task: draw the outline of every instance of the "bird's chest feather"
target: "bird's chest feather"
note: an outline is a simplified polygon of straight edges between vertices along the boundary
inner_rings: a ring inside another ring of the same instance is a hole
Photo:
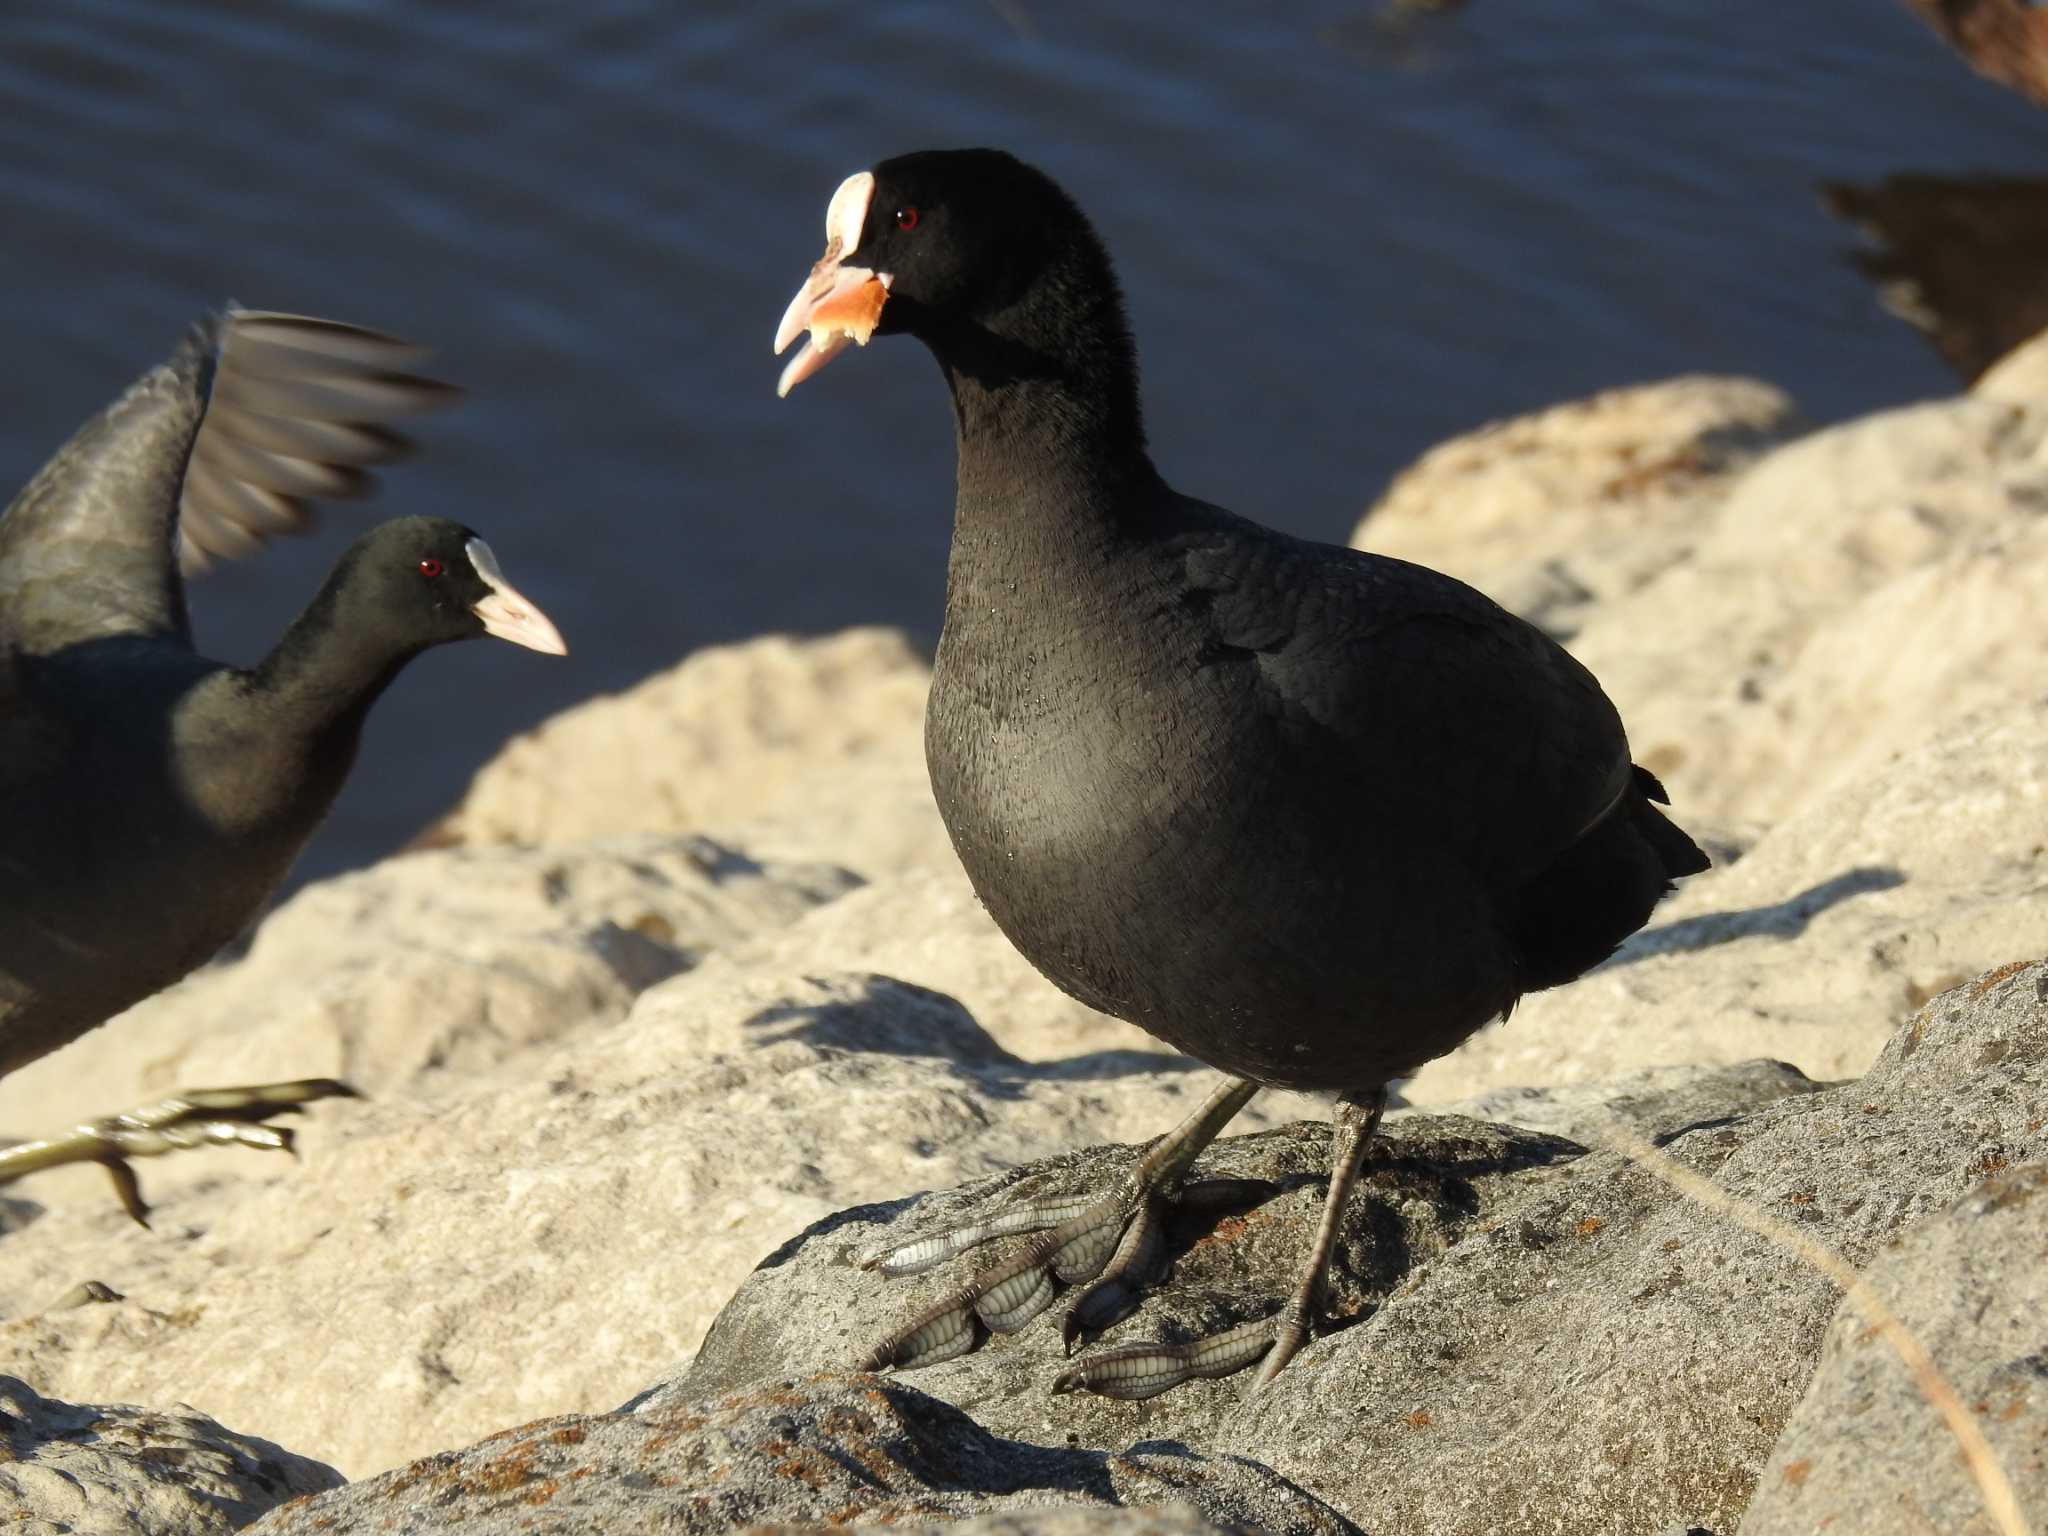
[[[1260,730],[1255,701],[1240,679],[1205,662],[1200,633],[1168,612],[1077,602],[1065,606],[1094,612],[1010,614],[998,606],[973,624],[948,623],[936,659],[927,726],[927,756],[938,804],[970,864],[998,861],[1097,861],[1118,848],[1163,837],[1186,808],[1227,798],[1231,786],[1219,781],[1245,763],[1236,738]]]
[[[1060,986],[1094,1005],[1130,1017],[1143,1009],[1140,953],[1168,934],[1193,945],[1227,940],[1226,929],[1249,919],[1240,893],[1261,875],[1244,867],[1244,853],[1274,799],[1284,793],[1287,764],[1252,668],[1215,654],[1195,616],[1141,593],[1078,610],[1078,599],[1014,618],[998,604],[966,624],[950,617],[936,661],[927,725],[927,757],[937,804],[968,875],[994,919],[1021,951]]]
[[[82,683],[67,697],[65,761],[38,785],[36,817],[0,830],[0,895],[11,882],[16,894],[0,915],[0,968],[37,996],[56,1024],[90,1023],[175,981],[238,935],[256,916],[298,853],[318,816],[280,813],[280,784],[304,794],[303,773],[291,749],[263,733],[230,733],[194,727],[185,705],[206,674],[127,677],[126,708],[113,708]]]

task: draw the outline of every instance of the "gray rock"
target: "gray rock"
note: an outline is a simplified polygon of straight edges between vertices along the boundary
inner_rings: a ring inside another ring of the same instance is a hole
[[[906,1378],[1004,1436],[1112,1450],[1139,1441],[1173,1441],[1203,1455],[1236,1454],[1272,1466],[1373,1532],[1646,1531],[1682,1524],[1732,1531],[1812,1371],[1838,1297],[1831,1283],[1717,1213],[1697,1207],[1618,1154],[1472,1120],[1422,1115],[1397,1119],[1368,1166],[1332,1270],[1329,1301],[1338,1325],[1255,1398],[1240,1379],[1194,1383],[1145,1404],[1045,1396],[1063,1358],[1051,1316],[974,1353]],[[1859,1262],[1975,1183],[1989,1160],[2048,1156],[2048,964],[1998,971],[1927,1005],[1861,1081],[1825,1090],[1765,1063],[1681,1084],[1626,1084],[1615,1113],[1728,1192],[1799,1224]],[[766,1260],[716,1322],[690,1372],[639,1400],[657,1412],[769,1377],[841,1365],[957,1276],[939,1273],[889,1285],[846,1265],[846,1255],[887,1229],[908,1234],[944,1224],[1016,1188],[1066,1189],[1123,1168],[1124,1155],[1098,1148],[947,1193],[843,1212],[811,1228]],[[1181,1218],[1173,1274],[1106,1342],[1204,1333],[1270,1311],[1305,1246],[1318,1209],[1326,1131],[1300,1125],[1219,1143],[1201,1170],[1273,1181],[1275,1196],[1219,1218]],[[1580,1104],[1565,1112],[1590,1137],[1599,1121]]]
[[[2037,1163],[1994,1175],[1947,1212],[1916,1227],[1872,1264],[1866,1276],[1878,1295],[1927,1349],[1987,1438],[2024,1511],[2048,1511],[2048,1164]],[[1938,1531],[1966,1536],[1995,1531],[1976,1485],[1965,1472],[1952,1434],[1915,1386],[1893,1349],[1872,1330],[1860,1311],[1844,1301],[1828,1330],[1821,1365],[1770,1458],[1741,1529],[1742,1536],[1787,1536],[1821,1530],[1867,1533]],[[2004,1161],[2005,1153],[1989,1151],[1984,1166]]]
[[[561,849],[461,848],[412,853],[307,887],[266,918],[244,954],[206,968],[75,1043],[0,1081],[0,1127],[17,1134],[43,1134],[75,1118],[111,1113],[179,1087],[341,1076],[380,1100],[400,1085],[429,1087],[624,1016],[638,994],[729,943],[790,922],[860,885],[857,877],[828,863],[759,861],[731,844],[697,836],[639,836]],[[39,1179],[21,1191],[72,1188],[104,1190],[97,1171],[73,1169]],[[151,1193],[209,1166],[206,1159],[178,1158],[148,1170]],[[247,1156],[225,1153],[213,1169],[249,1171]],[[318,1127],[338,1117],[324,1109],[309,1122]]]
[[[1681,1197],[1614,1153],[1599,1151],[1540,1184],[1506,1217],[1419,1273],[1363,1325],[1326,1338],[1198,1447],[1258,1456],[1376,1532],[1644,1531],[1684,1522],[1732,1530],[1811,1374],[1839,1298],[1833,1285],[1776,1247]],[[1728,1192],[1796,1224],[1857,1263],[1976,1183],[1991,1157],[2019,1162],[2048,1155],[2048,964],[1998,971],[1935,1000],[1894,1037],[1863,1080],[1680,1135],[1665,1150]],[[2009,1252],[2002,1262],[2015,1269],[2038,1258]]]
[[[1493,422],[1436,446],[1396,477],[1354,532],[1354,545],[1445,569],[1558,635],[1568,635],[1604,602],[1624,595],[1686,557],[1708,513],[1725,497],[1738,472],[1802,428],[1785,393],[1756,380],[1696,375],[1609,390],[1524,416]]]
[[[586,1028],[492,1070],[452,1075],[439,1095],[384,1095],[329,1117],[304,1160],[241,1158],[209,1188],[172,1177],[183,1156],[145,1171],[160,1202],[154,1232],[130,1224],[99,1186],[57,1201],[25,1232],[0,1239],[0,1367],[77,1400],[189,1401],[228,1422],[248,1423],[357,1477],[543,1414],[609,1409],[690,1354],[736,1286],[789,1235],[845,1206],[990,1176],[1047,1148],[1101,1143],[1127,1126],[1170,1125],[1210,1080],[1183,1060],[1130,1052],[1035,1066],[1005,1052],[952,998],[872,974],[738,971],[710,962],[645,992],[627,1020]],[[54,1311],[50,1304],[85,1279],[105,1282],[125,1300]]]
[[[591,700],[516,738],[479,772],[460,804],[431,834],[435,839],[471,843],[559,844],[655,831],[708,833],[737,840],[760,856],[830,860],[870,877],[951,862],[951,851],[929,790],[922,749],[922,724],[929,673],[926,657],[899,631],[863,627],[813,639],[776,635],[700,651],[623,693]]]
[[[842,1367],[958,1276],[952,1269],[891,1284],[843,1267],[857,1251],[974,1219],[1009,1198],[1109,1186],[1130,1164],[1130,1148],[1100,1147],[1053,1158],[964,1188],[842,1212],[820,1223],[764,1262],[719,1316],[687,1375],[658,1389],[648,1403],[684,1401],[745,1386],[764,1368],[803,1371]],[[1561,1173],[1585,1148],[1552,1134],[1401,1109],[1372,1154],[1325,1292],[1332,1315],[1350,1321],[1369,1314],[1418,1270],[1528,1196],[1532,1182]],[[1196,1337],[1257,1318],[1271,1311],[1318,1218],[1328,1155],[1328,1127],[1308,1122],[1221,1142],[1197,1164],[1194,1177],[1262,1181],[1272,1193],[1216,1210],[1176,1214],[1171,1232],[1173,1283],[1108,1340]],[[1190,1382],[1166,1399],[1136,1405],[1091,1397],[1046,1398],[1045,1388],[1065,1362],[1051,1316],[1036,1325],[911,1377],[920,1388],[959,1406],[997,1434],[1114,1448],[1161,1419],[1175,1438],[1198,1443],[1234,1411],[1243,1381]],[[1505,1096],[1511,1107],[1536,1109],[1544,1131],[1592,1122],[1603,1104],[1652,1139],[1817,1087],[1781,1063],[1750,1063],[1727,1069],[1669,1069],[1612,1085],[1547,1095]]]
[[[1087,1507],[1008,1512],[937,1525],[921,1525],[895,1528],[932,1533],[942,1530],[949,1536],[1099,1536],[1221,1536],[1225,1533],[1252,1535],[1252,1526],[1218,1524],[1187,1503],[1149,1507],[1114,1509]],[[777,1526],[758,1528],[758,1533],[778,1533],[782,1536],[794,1536],[798,1532],[822,1533],[839,1529],[832,1526]]]
[[[252,1529],[263,1536],[421,1536],[455,1527],[478,1536],[546,1529],[553,1536],[720,1532],[768,1521],[842,1525],[1000,1515],[969,1530],[1043,1534],[1101,1529],[1169,1536],[1220,1529],[1284,1533],[1344,1532],[1353,1529],[1339,1514],[1253,1462],[1197,1455],[1177,1446],[1138,1447],[1125,1454],[1027,1445],[994,1437],[962,1414],[906,1385],[861,1375],[826,1375],[761,1385],[750,1392],[640,1412],[547,1419],[276,1511]],[[1099,1516],[1115,1509],[1137,1513],[1105,1528]],[[1172,1516],[1150,1508],[1167,1502],[1185,1507]]]
[[[645,1405],[672,1404],[739,1389],[768,1371],[804,1373],[852,1366],[882,1336],[962,1276],[955,1267],[892,1283],[850,1267],[852,1254],[981,1217],[1010,1198],[1107,1188],[1130,1167],[1131,1148],[1097,1147],[1037,1163],[961,1189],[842,1212],[813,1227],[767,1259],[720,1314],[686,1376],[659,1389]],[[1332,1314],[1349,1322],[1371,1313],[1422,1264],[1439,1256],[1522,1198],[1531,1174],[1556,1175],[1584,1150],[1561,1139],[1462,1119],[1413,1115],[1393,1125],[1371,1155],[1325,1294]],[[1109,1330],[1106,1342],[1199,1337],[1270,1313],[1303,1254],[1320,1209],[1329,1145],[1327,1125],[1299,1123],[1268,1132],[1224,1139],[1197,1163],[1193,1177],[1258,1181],[1270,1187],[1214,1209],[1176,1212],[1168,1226],[1172,1279],[1135,1317]],[[919,1388],[964,1410],[994,1433],[1041,1443],[1078,1443],[1109,1451],[1157,1433],[1195,1446],[1212,1439],[1241,1396],[1243,1381],[1196,1381],[1147,1404],[1087,1396],[1049,1398],[1047,1388],[1065,1364],[1056,1319],[1051,1313],[1016,1334],[995,1337],[981,1350],[908,1376]]]
[[[1966,712],[1994,706],[2038,687],[2044,642],[2023,616],[2048,555],[2048,413],[1965,395],[1900,409],[1827,428],[1767,456],[1700,518],[1686,558],[1589,611],[1571,646],[1621,707],[1637,758],[1664,780],[1679,808],[1770,823],[1827,800],[1838,785],[1914,745]]]
[[[1499,1122],[1582,1141],[1596,1140],[1611,1118],[1618,1118],[1656,1143],[1683,1131],[1751,1111],[1784,1097],[1821,1091],[1824,1087],[1784,1061],[1752,1060],[1724,1066],[1661,1066],[1602,1082],[1553,1087],[1498,1089],[1466,1101],[1442,1106],[1437,1112]],[[1403,1109],[1391,1112],[1393,1121],[1412,1111]]]
[[[0,1375],[0,1527],[23,1536],[208,1536],[235,1531],[284,1500],[337,1487],[343,1480],[333,1469],[251,1436],[236,1433],[189,1408],[163,1412],[129,1406],[78,1406],[42,1396],[16,1378]]]

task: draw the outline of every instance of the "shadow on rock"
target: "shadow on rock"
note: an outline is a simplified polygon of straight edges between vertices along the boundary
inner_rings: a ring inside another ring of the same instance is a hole
[[[856,997],[822,1003],[783,1003],[761,1010],[744,1021],[743,1031],[763,1045],[789,1039],[824,1048],[946,1060],[972,1073],[983,1090],[999,1098],[1013,1097],[1023,1083],[1054,1081],[1105,1081],[1144,1075],[1193,1073],[1209,1070],[1179,1054],[1138,1049],[1097,1051],[1044,1063],[1027,1062],[1011,1054],[983,1029],[966,1006],[947,994],[881,975],[869,974]]]
[[[1734,911],[1703,914],[1647,929],[1628,940],[1606,965],[1617,968],[1662,955],[1696,952],[1750,937],[1789,939],[1799,936],[1817,915],[1843,902],[1878,891],[1893,889],[1906,883],[1906,876],[1897,869],[1886,867],[1858,867],[1812,887],[1780,903]]]
[[[278,1510],[253,1529],[267,1536],[440,1529],[454,1522],[476,1536],[535,1529],[635,1536],[639,1533],[719,1532],[767,1522],[947,1521],[1014,1510],[1028,1532],[1049,1513],[1077,1510],[1113,1522],[1118,1512],[1170,1503],[1193,1507],[1204,1519],[1181,1528],[1255,1530],[1299,1536],[1356,1530],[1341,1514],[1252,1460],[1205,1457],[1180,1446],[1112,1455],[1093,1450],[1026,1445],[991,1434],[957,1410],[906,1385],[865,1375],[832,1373],[776,1382],[700,1404],[544,1420]]]

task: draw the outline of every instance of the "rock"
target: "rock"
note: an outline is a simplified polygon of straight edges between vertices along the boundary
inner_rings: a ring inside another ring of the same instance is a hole
[[[1934,175],[1905,171],[1865,184],[1823,181],[1818,188],[1824,208],[1868,238],[1870,245],[1849,252],[1850,260],[1870,282],[1882,309],[1913,326],[1966,384],[1979,378],[1994,364],[2048,327],[2048,276],[2042,271],[2048,251],[2048,181],[2031,177]]]
[[[1890,1310],[1923,1343],[1988,1440],[2024,1511],[2048,1510],[2048,1226],[2048,1164],[2036,1163],[1994,1174],[1950,1210],[1915,1227],[1870,1266],[1865,1277]],[[1961,1463],[1952,1433],[1914,1385],[1899,1357],[1847,1300],[1828,1328],[1820,1366],[1770,1457],[1741,1528],[1742,1536],[1791,1536],[1816,1530],[1994,1532],[1980,1491]],[[2005,1160],[1993,1152],[1984,1166]]]
[[[378,1098],[402,1086],[423,1089],[624,1015],[639,992],[740,936],[787,923],[859,883],[844,870],[818,863],[759,863],[731,847],[694,837],[638,837],[558,851],[482,848],[413,854],[308,887],[267,918],[244,957],[209,967],[58,1052],[0,1081],[0,1125],[28,1135],[121,1109],[184,1087],[337,1075]],[[262,1176],[246,1151],[173,1158],[144,1169],[152,1199],[199,1180]],[[71,1168],[39,1177],[20,1189],[56,1199],[105,1203],[105,1181],[96,1169]],[[352,1111],[327,1105],[308,1121],[307,1154],[316,1156],[325,1129]]]
[[[1973,385],[1971,393],[1979,399],[2002,403],[2026,409],[2037,409],[2048,396],[2048,332],[2044,332],[2006,355],[1986,371]]]
[[[1083,1054],[1108,1053],[1117,1057],[1143,1053],[1179,1062],[1177,1054],[1137,1027],[1098,1012],[1070,998],[1046,981],[999,931],[977,899],[959,863],[949,852],[943,864],[882,879],[812,912],[785,930],[762,930],[723,949],[708,962],[714,974],[795,975],[818,970],[878,973],[955,997],[1008,1052],[1032,1062],[1068,1061]]]
[[[2035,896],[2048,872],[2048,696],[2037,696],[1962,721],[1776,826],[1739,863],[1688,880],[1613,960],[1570,986],[1525,998],[1507,1023],[1484,1030],[1448,1056],[1425,1066],[1403,1091],[1415,1104],[1440,1105],[1523,1084],[1568,1085],[1653,1066],[1776,1056],[1816,1078],[1841,1079],[1863,1073],[1897,1024],[1934,993],[2000,963],[2048,952],[2048,909]]]
[[[1245,1527],[1219,1525],[1200,1513],[1196,1507],[1185,1503],[1149,1507],[1106,1509],[1098,1506],[1036,1507],[1023,1511],[997,1514],[946,1523],[943,1528],[948,1536],[1093,1536],[1102,1532],[1112,1536],[1237,1536]],[[792,1536],[800,1532],[821,1536],[837,1526],[776,1526],[762,1530]]]
[[[793,1521],[821,1527],[1001,1515],[967,1530],[1050,1533],[1084,1529],[1140,1533],[1198,1533],[1221,1529],[1330,1534],[1353,1529],[1335,1512],[1254,1463],[1189,1454],[1178,1447],[1143,1447],[1124,1454],[1024,1445],[991,1436],[965,1416],[905,1385],[850,1374],[784,1382],[698,1404],[653,1411],[548,1419],[279,1510],[252,1529],[263,1536],[437,1533],[455,1525],[478,1536],[530,1531],[539,1520],[550,1533],[619,1536],[774,1528]],[[1131,1511],[1113,1524],[1098,1523],[1105,1513]],[[1171,1501],[1179,1514],[1147,1508]]]
[[[2033,0],[1908,0],[1908,4],[1982,75],[2024,95],[2038,105],[2048,105],[2048,21]]]
[[[966,1188],[839,1213],[762,1266],[726,1307],[687,1374],[660,1387],[648,1402],[687,1401],[752,1383],[765,1360],[796,1373],[844,1367],[959,1276],[952,1268],[895,1284],[857,1273],[818,1275],[811,1271],[864,1249],[972,1220],[1012,1198],[1107,1187],[1129,1167],[1131,1147],[1074,1149]],[[1399,1111],[1371,1160],[1370,1203],[1333,1261],[1325,1298],[1334,1315],[1350,1318],[1369,1312],[1414,1269],[1498,1218],[1500,1203],[1523,1198],[1519,1173],[1568,1163],[1584,1149],[1554,1136],[1493,1124]],[[1261,1181],[1275,1194],[1207,1211],[1175,1213],[1168,1238],[1176,1269],[1172,1290],[1147,1311],[1146,1336],[1196,1337],[1263,1316],[1277,1299],[1276,1278],[1292,1274],[1318,1217],[1330,1147],[1326,1124],[1298,1123],[1261,1134],[1226,1138],[1197,1163],[1196,1178]],[[982,1350],[905,1378],[967,1411],[994,1432],[1047,1444],[1078,1433],[1086,1444],[1113,1449],[1159,1414],[1170,1418],[1172,1436],[1192,1441],[1236,1407],[1242,1381],[1193,1382],[1155,1404],[1132,1404],[1085,1396],[1047,1399],[1043,1390],[1066,1362],[1050,1318],[1014,1335],[995,1337]],[[1773,1063],[1722,1071],[1670,1072],[1596,1096],[1651,1136],[1815,1087]],[[796,1303],[792,1282],[823,1291]]]
[[[1817,1092],[1824,1087],[1785,1062],[1757,1059],[1719,1067],[1692,1065],[1655,1067],[1609,1080],[1538,1088],[1524,1087],[1497,1089],[1469,1100],[1443,1105],[1438,1112],[1509,1125],[1589,1143],[1597,1141],[1617,1118],[1651,1139],[1667,1137],[1688,1128],[1740,1114],[1793,1095]],[[1388,1112],[1391,1124],[1422,1111],[1408,1105]]]
[[[1680,1522],[1732,1530],[1813,1369],[1838,1298],[1833,1286],[1769,1243],[1682,1198],[1611,1152],[1593,1153],[1419,1275],[1366,1322],[1320,1343],[1197,1449],[1255,1455],[1375,1531],[1655,1530]],[[1858,1264],[1981,1179],[1988,1160],[2048,1156],[2048,964],[1992,974],[1933,1001],[1895,1037],[1863,1080],[1686,1132],[1664,1149],[1733,1195],[1793,1223]],[[2008,1252],[2008,1274],[2036,1260]]]
[[[2048,411],[2039,407],[2048,336],[2019,348],[1966,395],[1881,413],[1785,442],[1794,425],[1785,397],[1749,380],[1685,379],[1613,392],[1484,429],[1436,448],[1397,479],[1358,530],[1356,543],[1451,571],[1561,635],[1600,678],[1628,721],[1636,756],[1671,788],[1681,819],[1765,827],[1827,798],[1841,785],[1966,715],[2033,691],[2048,649],[2027,602],[2048,567]]]
[[[1696,1207],[1617,1154],[1450,1116],[1394,1119],[1354,1198],[1328,1291],[1338,1324],[1255,1398],[1237,1381],[1193,1383],[1145,1404],[1044,1396],[1064,1360],[1051,1316],[969,1355],[904,1378],[1002,1436],[1103,1449],[1171,1439],[1198,1455],[1235,1454],[1273,1467],[1372,1532],[1732,1529],[1812,1371],[1838,1298],[1829,1282],[1718,1213]],[[1725,1191],[1791,1221],[1859,1263],[1973,1185],[1990,1165],[2048,1157],[2048,963],[2007,969],[1928,1003],[1860,1081],[1821,1091],[1774,1067],[1746,1067],[1665,1097],[1630,1084],[1619,1109]],[[640,1400],[652,1411],[841,1363],[955,1277],[937,1273],[890,1285],[847,1266],[844,1252],[888,1233],[921,1233],[1020,1185],[1056,1189],[1127,1166],[1127,1158],[1100,1150],[1053,1160],[964,1190],[840,1212],[791,1240],[747,1280],[690,1367]],[[1313,1125],[1224,1140],[1206,1162],[1212,1171],[1272,1179],[1280,1193],[1246,1210],[1179,1226],[1173,1278],[1103,1342],[1190,1335],[1258,1316],[1282,1293],[1315,1225],[1327,1131]],[[2035,1264],[2023,1248],[1997,1262]]]
[[[2019,619],[2019,600],[2048,551],[2048,411],[2030,412],[1988,397],[1966,396],[1887,412],[1819,432],[1762,459],[1702,520],[1689,556],[1588,614],[1572,645],[1621,707],[1637,759],[1665,780],[1682,819],[1693,810],[1771,824],[1830,797],[1843,783],[1967,713],[2034,690],[2044,649],[2038,628]]]
[[[1556,634],[1570,635],[1597,604],[1633,590],[1683,554],[1706,515],[1740,470],[1800,429],[1791,400],[1773,386],[1748,379],[1696,376],[1613,390],[1522,417],[1492,423],[1433,449],[1396,477],[1353,534],[1357,546],[1436,567],[1464,579]]]
[[[1132,1147],[1074,1149],[961,1189],[842,1212],[806,1231],[761,1265],[720,1315],[689,1371],[645,1399],[648,1407],[690,1401],[752,1385],[766,1372],[797,1374],[852,1367],[882,1337],[963,1276],[955,1265],[895,1283],[851,1267],[851,1255],[985,1217],[1009,1199],[1107,1188],[1130,1168]],[[1268,1313],[1304,1254],[1319,1212],[1331,1134],[1324,1124],[1299,1123],[1273,1131],[1226,1139],[1196,1164],[1196,1178],[1257,1181],[1272,1187],[1267,1198],[1241,1197],[1221,1209],[1174,1213],[1167,1238],[1175,1275],[1169,1290],[1147,1301],[1142,1320],[1111,1331],[1111,1343],[1158,1336],[1196,1338]],[[1404,1280],[1408,1266],[1445,1251],[1519,1195],[1513,1173],[1568,1163],[1583,1150],[1560,1139],[1467,1121],[1414,1116],[1392,1125],[1373,1159],[1369,1190],[1332,1264],[1325,1298],[1334,1315],[1350,1319],[1367,1313]],[[1243,1382],[1194,1381],[1152,1404],[1130,1404],[1089,1396],[1049,1397],[1048,1388],[1065,1364],[1056,1316],[1049,1314],[1016,1334],[994,1336],[983,1349],[905,1377],[920,1389],[959,1407],[995,1434],[1041,1444],[1076,1443],[1111,1451],[1154,1432],[1198,1447],[1233,1409]],[[1165,1131],[1165,1119],[1130,1129]]]
[[[428,837],[436,842],[556,844],[650,832],[707,832],[736,840],[763,858],[825,860],[869,876],[952,861],[951,850],[931,799],[923,758],[922,721],[930,667],[899,631],[870,628],[814,639],[774,636],[700,652],[620,695],[592,700],[515,739],[477,775],[462,802]]]
[[[266,1431],[358,1476],[542,1413],[611,1408],[695,1349],[703,1330],[753,1265],[793,1233],[842,1206],[988,1176],[1046,1148],[1103,1141],[1123,1127],[1170,1125],[1208,1080],[1184,1062],[1130,1053],[1035,1066],[1007,1054],[953,999],[868,973],[746,972],[708,964],[649,990],[624,1022],[596,1026],[493,1067],[324,1116],[322,1137],[296,1166],[243,1158],[208,1185],[145,1170],[158,1205],[155,1233],[131,1227],[96,1184],[0,1242],[0,1291],[14,1320],[0,1323],[0,1366],[74,1399],[186,1400],[231,1422],[260,1422]],[[83,1279],[106,1281],[125,1300],[58,1311],[39,1311]],[[336,1413],[351,1402],[375,1402],[375,1413]]]
[[[83,1407],[45,1397],[11,1376],[0,1377],[0,1526],[30,1536],[226,1536],[287,1499],[337,1487],[343,1480],[332,1468],[283,1450],[268,1441],[237,1433],[188,1408],[162,1412],[124,1405]]]

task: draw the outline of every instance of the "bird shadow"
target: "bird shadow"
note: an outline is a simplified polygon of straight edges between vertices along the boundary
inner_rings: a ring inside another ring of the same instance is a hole
[[[1180,1055],[1141,1049],[1098,1050],[1044,1062],[1027,1061],[1005,1049],[958,999],[944,993],[880,974],[863,976],[858,994],[816,1002],[784,1001],[760,1010],[743,1021],[742,1031],[762,1046],[795,1039],[819,1049],[933,1059],[972,1078],[991,1097],[1015,1101],[1032,1083],[1107,1081],[1152,1074],[1178,1075],[1206,1070],[1200,1064]]]
[[[1703,914],[1644,930],[1625,943],[1606,966],[1617,968],[1664,955],[1696,952],[1754,936],[1786,940],[1801,935],[1817,915],[1855,897],[1902,886],[1908,877],[1893,866],[1856,867],[1780,902],[1763,906]]]

